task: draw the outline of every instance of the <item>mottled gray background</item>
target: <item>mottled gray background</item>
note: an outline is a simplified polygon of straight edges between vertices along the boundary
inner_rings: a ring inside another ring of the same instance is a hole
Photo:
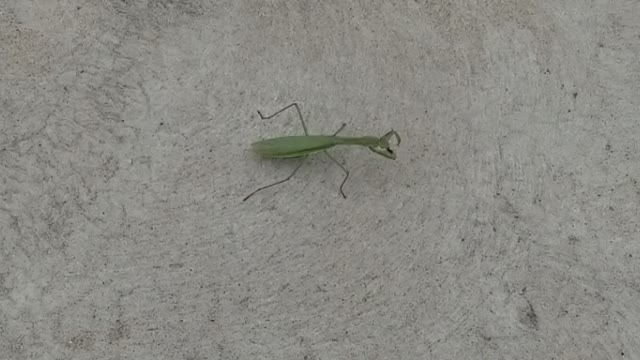
[[[640,121],[640,1],[565,1],[229,1],[179,0],[2,0],[0,14],[0,359],[640,359]],[[345,135],[382,134],[394,127],[404,138],[394,162],[359,148],[337,148],[332,153],[352,170],[344,201],[337,192],[343,173],[325,157],[314,157],[287,185],[264,191],[243,204],[242,198],[258,187],[286,177],[297,161],[261,161],[247,150],[253,139],[302,132],[294,111],[268,121],[259,119],[255,110],[271,112],[299,100],[312,132],[332,132],[346,121]]]

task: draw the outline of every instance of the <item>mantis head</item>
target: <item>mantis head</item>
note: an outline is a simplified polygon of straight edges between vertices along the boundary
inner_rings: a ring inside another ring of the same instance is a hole
[[[369,147],[370,150],[387,158],[395,160],[396,156],[395,152],[390,148],[390,141],[391,137],[395,137],[397,141],[397,145],[400,145],[401,139],[399,135],[393,130],[392,130],[387,133],[378,139],[378,145]]]

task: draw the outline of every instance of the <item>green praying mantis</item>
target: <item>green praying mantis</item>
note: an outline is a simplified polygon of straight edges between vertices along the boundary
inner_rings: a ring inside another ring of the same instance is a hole
[[[371,136],[351,137],[336,136],[347,126],[344,122],[339,129],[331,135],[309,135],[307,128],[298,103],[293,103],[269,116],[264,116],[259,110],[258,113],[263,120],[270,119],[292,107],[296,109],[304,131],[304,135],[277,137],[252,143],[252,150],[259,155],[266,158],[304,158],[315,153],[322,152],[342,169],[345,175],[339,189],[341,196],[346,199],[343,188],[349,176],[349,171],[325,150],[338,145],[357,145],[366,147],[373,152],[392,160],[396,160],[396,154],[390,147],[390,138],[395,137],[399,146],[402,138],[393,129],[380,137]],[[259,188],[245,197],[243,201],[247,200],[256,193],[276,185],[289,181],[296,173],[304,163],[302,160],[289,176],[282,180]]]

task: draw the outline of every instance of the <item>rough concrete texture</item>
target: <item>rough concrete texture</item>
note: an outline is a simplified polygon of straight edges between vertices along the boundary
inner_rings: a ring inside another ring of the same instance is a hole
[[[593,1],[296,1],[115,0],[4,0],[0,9],[0,359],[640,359],[640,124],[640,2],[633,0]],[[337,192],[343,173],[323,155],[312,158],[288,184],[266,190],[244,203],[240,199],[258,187],[286,177],[298,161],[262,161],[247,150],[255,138],[303,133],[294,111],[263,121],[255,111],[272,112],[299,100],[312,133],[331,133],[346,121],[345,135],[382,134],[393,128],[404,137],[395,162],[360,148],[337,148],[331,152],[351,170],[344,201]]]

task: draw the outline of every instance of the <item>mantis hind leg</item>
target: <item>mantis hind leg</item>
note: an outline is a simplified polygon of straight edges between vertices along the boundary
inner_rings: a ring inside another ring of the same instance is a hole
[[[303,165],[304,161],[301,161],[300,163],[288,177],[284,179],[268,185],[261,187],[254,191],[243,199],[243,202],[247,200],[252,196],[257,193],[261,191],[276,185],[278,185],[288,181],[293,177],[302,165]]]
[[[295,106],[304,131],[304,135],[308,136],[308,131],[305,123],[299,106],[298,103],[293,103],[279,110],[273,114],[269,116],[264,116],[258,109],[258,113],[263,120],[270,119],[288,109]]]
[[[346,199],[347,198],[345,194],[344,195],[343,187],[347,180],[349,176],[349,172],[344,165],[341,164],[326,151],[322,152],[326,155],[344,171],[345,175],[345,176],[340,186],[339,190],[344,199]],[[344,126],[340,129],[344,128]]]

